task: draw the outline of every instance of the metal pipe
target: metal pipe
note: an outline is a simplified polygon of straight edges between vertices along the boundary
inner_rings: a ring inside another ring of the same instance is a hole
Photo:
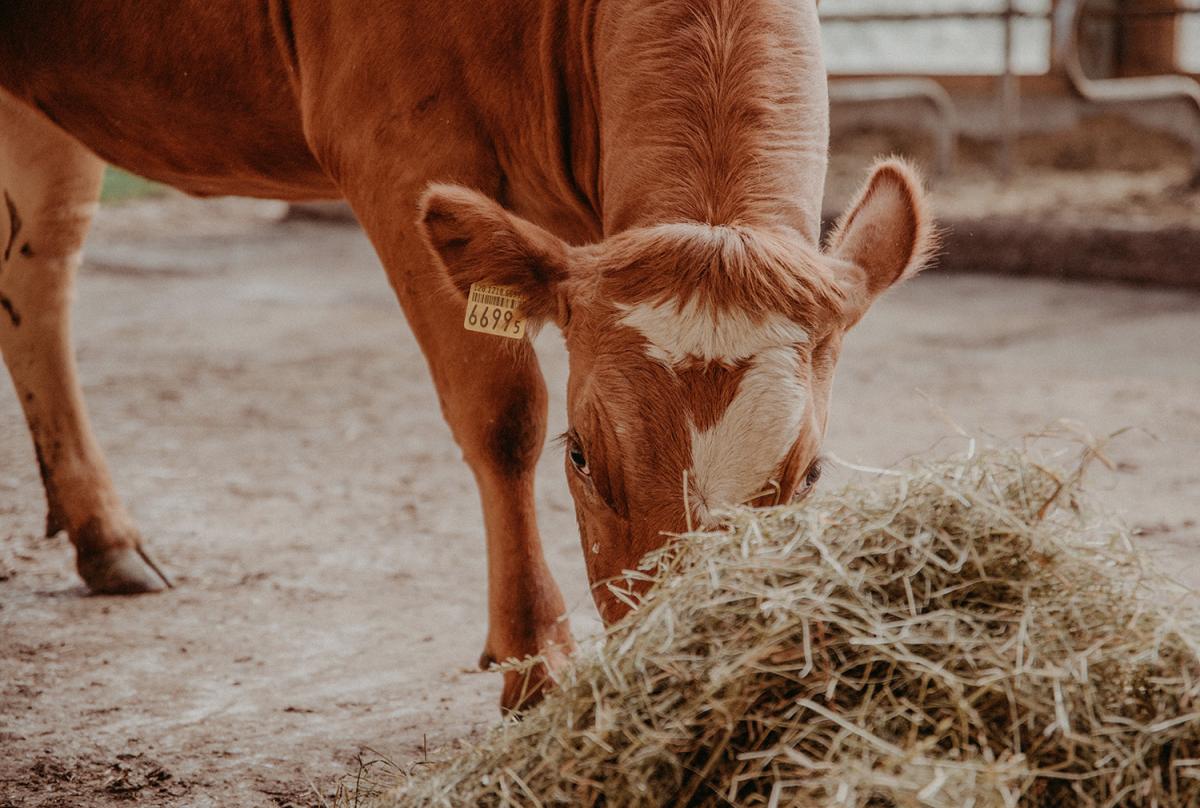
[[[1054,39],[1055,63],[1063,69],[1074,91],[1082,98],[1093,103],[1136,103],[1177,99],[1185,101],[1196,112],[1197,124],[1192,133],[1193,165],[1190,186],[1200,188],[1200,82],[1184,75],[1165,75],[1142,77],[1094,79],[1087,76],[1080,61],[1078,29],[1086,0],[1059,0],[1054,10]]]
[[[824,13],[820,15],[821,22],[829,23],[882,22],[906,23],[911,22],[964,21],[996,21],[1008,16],[1018,19],[1031,19],[1044,20],[1050,17],[1047,13],[1014,8],[1010,11],[969,11],[891,12],[872,12],[856,13],[842,12]],[[1177,7],[1143,8],[1092,9],[1084,12],[1082,16],[1091,18],[1164,17],[1190,16],[1200,14],[1200,5],[1184,5]]]
[[[995,11],[964,11],[904,12],[836,13],[820,14],[820,20],[824,23],[887,22],[974,21],[995,21],[1003,17],[1004,13]],[[1047,15],[1043,12],[1034,12],[1016,9],[1014,16],[1045,20]]]
[[[1004,45],[1003,73],[1000,81],[1001,101],[1000,113],[1001,117],[1001,157],[1000,174],[1006,180],[1011,180],[1015,172],[1017,131],[1019,127],[1020,105],[1019,81],[1016,75],[1014,61],[1014,20],[1016,9],[1014,0],[1007,0],[1004,18]]]
[[[935,174],[940,177],[947,176],[953,168],[956,156],[958,131],[957,114],[951,97],[942,85],[932,79],[924,78],[888,78],[884,79],[849,80],[835,80],[829,84],[830,103],[852,104],[913,100],[926,102],[934,109],[935,119],[931,128],[936,143]]]

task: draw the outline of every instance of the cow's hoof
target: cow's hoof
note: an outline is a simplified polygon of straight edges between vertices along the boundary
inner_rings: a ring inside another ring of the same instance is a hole
[[[77,562],[78,571],[93,594],[104,594],[121,595],[157,592],[163,590],[169,583],[144,555],[135,548],[113,548],[93,554],[81,554]]]
[[[539,663],[531,668],[520,671],[505,671],[504,676],[504,685],[501,697],[500,707],[503,715],[516,717],[540,703],[546,694],[556,686],[555,680],[544,664]]]
[[[574,647],[572,642],[569,646],[551,645],[544,649],[541,655],[545,661],[520,670],[509,670],[504,672],[504,684],[501,696],[500,705],[502,714],[508,716],[517,716],[541,702],[545,695],[557,686],[557,672],[563,669],[569,662],[569,656]],[[497,661],[486,649],[480,660],[480,668],[486,670]],[[567,641],[571,642],[568,634]]]

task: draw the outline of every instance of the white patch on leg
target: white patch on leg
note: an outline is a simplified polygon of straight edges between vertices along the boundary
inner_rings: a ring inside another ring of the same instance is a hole
[[[642,333],[649,345],[647,352],[650,357],[672,367],[691,358],[712,362],[733,363],[754,357],[764,350],[778,346],[806,343],[810,339],[805,329],[781,314],[771,312],[757,321],[746,312],[738,309],[713,310],[693,298],[680,305],[674,300],[651,305],[646,303],[620,307],[624,313],[619,322]]]
[[[759,492],[780,466],[797,437],[809,404],[807,390],[803,383],[797,351],[789,345],[777,345],[758,352],[742,379],[737,394],[717,423],[702,432],[692,427],[692,459],[688,477],[696,516],[702,526],[710,520],[713,509],[746,502]]]

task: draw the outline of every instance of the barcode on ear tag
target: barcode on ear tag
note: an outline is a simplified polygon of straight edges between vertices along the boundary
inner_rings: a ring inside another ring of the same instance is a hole
[[[467,302],[464,324],[466,330],[514,339],[522,339],[525,334],[525,321],[520,311],[521,297],[513,292],[509,287],[476,283],[471,285]]]

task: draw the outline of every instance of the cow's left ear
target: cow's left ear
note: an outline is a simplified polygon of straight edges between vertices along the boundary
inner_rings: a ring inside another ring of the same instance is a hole
[[[565,242],[541,228],[504,210],[498,203],[475,191],[456,185],[435,184],[428,188],[420,202],[419,225],[429,247],[438,257],[454,287],[465,297],[474,283],[507,286],[522,297],[522,313],[534,322],[559,318],[564,306],[561,297],[568,274],[569,248]]]
[[[888,159],[877,164],[854,202],[840,220],[827,241],[826,252],[837,260],[841,283],[847,294],[847,327],[855,323],[877,296],[897,282],[914,275],[923,268],[936,248],[937,234],[920,178],[911,166],[899,159]]]

